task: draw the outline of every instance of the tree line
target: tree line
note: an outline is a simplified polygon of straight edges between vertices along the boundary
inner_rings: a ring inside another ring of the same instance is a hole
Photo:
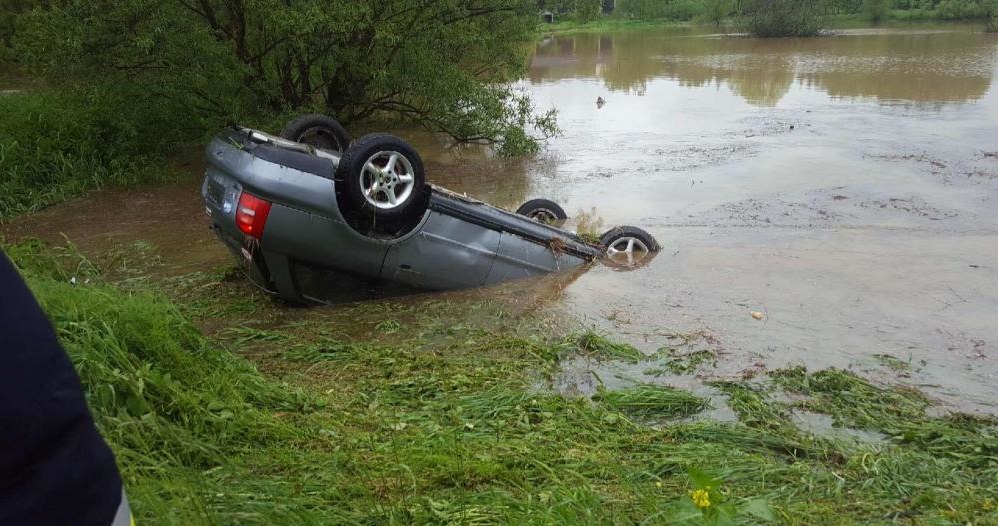
[[[984,20],[992,32],[998,25],[998,0],[613,0],[614,17],[638,20],[663,20],[690,21],[720,25],[724,22],[732,22],[759,37],[810,36],[818,34],[827,15],[841,15],[876,22],[889,18],[904,20]],[[552,8],[581,22],[588,22],[598,17],[605,0],[540,0],[541,7]]]

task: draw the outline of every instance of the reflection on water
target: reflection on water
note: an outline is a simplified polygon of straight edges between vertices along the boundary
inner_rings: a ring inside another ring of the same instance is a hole
[[[609,91],[644,95],[650,80],[660,78],[673,80],[686,87],[725,86],[756,106],[774,106],[787,94],[795,82],[808,89],[822,91],[834,97],[870,97],[883,101],[930,102],[955,102],[979,99],[988,91],[995,65],[995,37],[967,31],[929,31],[863,30],[843,31],[833,36],[808,39],[759,39],[711,34],[697,34],[695,29],[647,32],[639,31],[608,35],[588,34],[550,37],[539,43],[532,61],[529,80],[536,83],[572,78],[601,79]]]

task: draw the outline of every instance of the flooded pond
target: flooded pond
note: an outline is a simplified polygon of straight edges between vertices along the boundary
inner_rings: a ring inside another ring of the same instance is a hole
[[[998,37],[958,26],[901,28],[849,30],[821,38],[763,40],[726,36],[689,28],[548,37],[539,42],[522,88],[531,93],[539,109],[557,108],[562,132],[536,161],[496,159],[479,148],[445,149],[435,137],[403,132],[425,154],[429,180],[510,209],[531,197],[547,197],[562,203],[569,214],[605,229],[623,223],[649,229],[665,248],[648,266],[627,273],[600,266],[558,284],[542,306],[583,326],[596,326],[649,352],[672,344],[675,333],[699,333],[719,356],[713,378],[790,365],[849,368],[874,378],[916,385],[953,407],[998,414],[998,119]],[[165,267],[178,272],[227,262],[222,246],[208,236],[195,181],[131,193],[115,191],[35,215],[12,226],[14,232],[63,233],[78,245],[111,238],[142,239],[162,247]],[[515,300],[517,284],[472,293]]]
[[[651,350],[667,343],[669,333],[703,330],[717,338],[721,353],[720,374],[736,374],[748,368],[802,364],[812,368],[835,366],[891,377],[871,356],[889,355],[908,364],[907,380],[951,402],[998,412],[998,148],[997,37],[955,28],[851,30],[825,38],[760,40],[700,34],[652,32],[548,38],[539,45],[527,84],[541,107],[558,106],[565,135],[552,142],[549,162],[530,176],[530,195],[545,195],[564,203],[570,212],[595,209],[607,225],[630,223],[647,227],[665,247],[664,253],[642,270],[623,274],[600,267],[580,277],[559,301],[560,308]],[[752,310],[766,314],[760,322],[750,316]]]

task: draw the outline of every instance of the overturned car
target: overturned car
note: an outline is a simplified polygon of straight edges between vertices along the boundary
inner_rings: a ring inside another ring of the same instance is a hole
[[[370,134],[351,143],[343,127],[327,116],[311,115],[292,120],[279,137],[256,130],[234,127],[221,131],[206,148],[207,166],[202,192],[213,231],[244,263],[254,284],[295,304],[326,301],[310,291],[316,281],[371,279],[422,289],[440,290],[480,286],[572,268],[603,258],[625,265],[640,261],[659,249],[654,237],[636,227],[617,227],[605,233],[597,244],[549,224],[567,218],[559,205],[544,199],[529,200],[515,214],[427,183],[421,156],[405,141],[387,134]]]

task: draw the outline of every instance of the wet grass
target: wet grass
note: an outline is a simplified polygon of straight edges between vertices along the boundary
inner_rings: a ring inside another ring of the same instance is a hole
[[[664,354],[668,357],[663,365],[664,369],[673,374],[690,374],[709,364],[715,364],[717,356],[715,352],[709,349],[704,349],[689,351],[688,352],[675,349],[662,349],[659,354]]]
[[[618,360],[630,363],[638,363],[647,357],[636,348],[628,344],[614,342],[608,339],[603,335],[593,331],[588,331],[578,335],[566,338],[562,348],[568,353],[577,354],[589,358],[600,360]]]
[[[561,337],[543,323],[526,323],[493,304],[447,308],[447,304],[373,302],[322,315],[322,310],[287,309],[268,299],[240,297],[242,284],[223,273],[192,276],[182,280],[130,282],[126,287],[104,281],[99,269],[67,249],[59,253],[35,243],[5,248],[23,272],[56,327],[81,376],[100,429],[118,456],[140,524],[636,524],[710,523],[688,497],[693,489],[709,488],[714,510],[731,503],[736,524],[758,524],[769,512],[783,524],[996,524],[995,489],[998,485],[993,421],[961,415],[931,418],[925,411],[930,402],[914,391],[874,385],[848,372],[793,369],[774,373],[770,379],[718,384],[741,419],[739,423],[661,422],[702,409],[704,401],[682,390],[641,385],[589,399],[565,397],[536,387],[567,358],[583,355],[605,359],[642,360],[640,353],[591,332]],[[812,436],[795,429],[788,412],[798,406],[829,415],[842,425],[883,430],[892,440],[877,446]],[[217,325],[207,339],[191,323]],[[777,399],[782,390],[797,394]]]
[[[593,396],[593,400],[609,408],[622,413],[640,418],[661,421],[694,415],[708,408],[709,404],[707,400],[684,391],[661,385],[640,384],[626,389],[611,391],[602,391]]]

